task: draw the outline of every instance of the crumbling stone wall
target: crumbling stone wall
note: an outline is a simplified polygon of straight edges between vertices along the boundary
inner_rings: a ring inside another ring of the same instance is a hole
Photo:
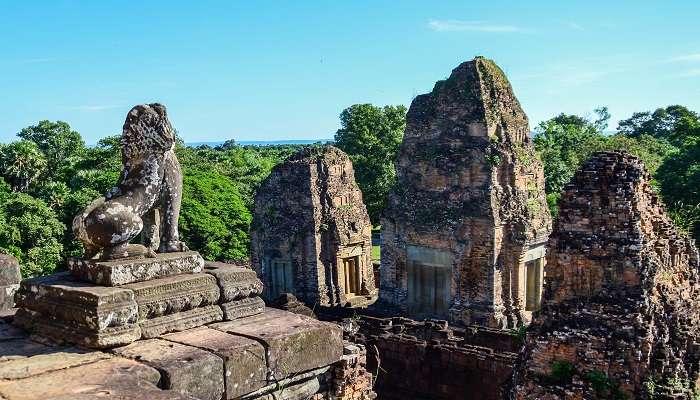
[[[525,346],[514,375],[511,399],[593,399],[597,398],[676,399],[690,398],[697,384],[700,343],[700,287],[698,283],[698,253],[692,241],[674,227],[650,184],[650,177],[639,159],[620,152],[599,152],[583,164],[565,190],[559,204],[560,214],[549,242],[545,306],[530,328]]]
[[[347,155],[333,146],[311,146],[301,150],[273,169],[256,194],[253,225],[251,231],[251,254],[252,264],[264,283],[269,301],[283,292],[290,292],[309,306],[341,306],[362,304],[377,296],[371,264],[371,224],[359,188],[355,182],[352,164]]]
[[[437,82],[432,92],[415,98],[408,113],[405,134],[396,166],[398,183],[389,198],[382,224],[381,296],[383,305],[395,306],[402,312],[415,317],[439,317],[463,324],[479,324],[492,327],[513,327],[530,321],[532,307],[527,307],[527,261],[542,262],[545,243],[552,226],[545,197],[543,171],[530,139],[528,121],[505,75],[493,61],[478,57],[455,68],[447,80]],[[536,304],[541,286],[541,271],[532,285]]]
[[[429,320],[417,321],[399,317],[389,318],[377,318],[362,316],[356,331],[349,335],[354,343],[363,343],[368,351],[367,370],[376,375],[375,390],[381,400],[413,399],[418,400],[454,400],[468,398],[487,400],[501,399],[502,385],[509,380],[520,344],[518,336],[512,332],[475,326],[463,330],[449,327],[446,321]]]

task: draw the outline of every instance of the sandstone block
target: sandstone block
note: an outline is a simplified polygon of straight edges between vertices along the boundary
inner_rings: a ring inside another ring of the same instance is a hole
[[[122,288],[132,290],[134,294],[135,301],[138,305],[138,319],[143,320],[214,304],[218,301],[220,293],[214,277],[207,274],[198,273],[178,275],[141,282],[133,283],[121,286]]]
[[[109,354],[97,351],[92,351],[76,348],[66,348],[44,347],[45,353],[16,359],[4,362],[0,362],[0,380],[22,379],[49,372],[73,367],[111,358]]]
[[[224,319],[229,321],[263,313],[265,310],[265,303],[260,297],[250,297],[228,302],[220,305],[223,311]]]
[[[0,254],[0,286],[15,285],[20,283],[21,279],[20,266],[18,260],[14,257],[10,255]]]
[[[267,370],[265,352],[264,347],[256,341],[249,338],[229,334],[218,330],[201,327],[196,329],[165,335],[163,339],[207,350],[212,352],[224,360],[226,388],[225,399],[234,399],[258,389],[266,385]]]
[[[223,313],[221,309],[218,305],[212,305],[184,311],[176,313],[162,316],[138,322],[144,339],[148,339],[157,337],[166,333],[181,331],[220,321],[223,319]]]
[[[34,356],[40,354],[44,354],[51,351],[52,347],[29,340],[25,334],[22,337],[17,339],[0,341],[0,362],[2,362]]]
[[[132,291],[121,288],[104,287],[77,281],[67,273],[59,273],[44,277],[29,279],[22,282],[17,296],[18,306],[42,314],[47,318],[71,325],[78,325],[89,331],[97,331],[112,327],[125,326],[136,322],[137,312],[137,305]]]
[[[194,398],[169,391],[162,391],[155,386],[160,379],[160,375],[156,369],[137,362],[120,358],[114,358],[97,362],[38,375],[23,379],[4,381],[0,381],[0,396],[9,400],[81,400],[94,399],[175,400],[194,399]]]
[[[82,280],[106,286],[116,286],[179,274],[202,272],[204,261],[198,252],[192,251],[186,252],[161,253],[152,258],[122,259],[110,261],[87,260],[74,258],[68,260],[68,266],[74,276]]]
[[[108,348],[128,344],[133,342],[141,337],[141,330],[137,324],[130,324],[119,326],[110,326],[103,329],[91,329],[83,325],[74,325],[47,317],[46,315],[25,309],[19,309],[15,316],[14,323],[23,328],[35,334],[49,338],[59,342],[65,342],[72,343],[92,348]]]
[[[248,337],[260,341],[266,347],[268,356],[268,380],[278,380],[297,373],[328,365],[341,360],[343,348],[341,328],[334,324],[319,321],[300,315],[269,308],[262,314],[233,321],[210,325],[210,327],[229,333]]]
[[[222,293],[222,301],[231,301],[252,296],[259,296],[263,290],[263,284],[258,278],[256,272],[251,269],[224,263],[206,261],[204,272],[215,276]]]
[[[224,392],[224,369],[222,359],[206,351],[194,347],[159,339],[149,339],[151,340],[138,341],[127,346],[117,348],[112,351],[118,355],[140,361],[158,370],[161,374],[161,386],[166,389],[190,395],[201,400],[220,400]],[[0,377],[3,369],[0,366]]]

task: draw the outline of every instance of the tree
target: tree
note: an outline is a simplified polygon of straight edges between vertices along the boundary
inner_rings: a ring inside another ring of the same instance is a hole
[[[241,197],[235,184],[231,179],[216,172],[189,169],[184,171],[184,189],[180,223],[182,239],[191,248],[200,252],[206,259],[215,260],[235,260],[247,258],[249,247],[249,229],[252,218]]]
[[[0,148],[0,173],[5,180],[9,183],[14,191],[27,191],[41,175],[45,172],[47,165],[46,159],[35,143],[25,140],[10,143]]]
[[[687,139],[680,149],[675,153],[669,156],[658,169],[657,178],[660,183],[662,196],[676,224],[694,233],[696,240],[700,240],[700,139],[696,135],[695,139]]]
[[[599,117],[595,123],[576,115],[561,114],[549,120],[541,122],[535,130],[535,135],[533,139],[536,149],[543,163],[545,179],[545,188],[552,211],[556,214],[555,205],[565,185],[570,181],[579,165],[595,151],[605,139],[602,130],[607,124],[605,117],[608,109],[602,108],[596,110]]]
[[[34,198],[24,193],[9,193],[5,191],[0,193],[0,251],[14,255],[20,262],[23,278],[50,273],[56,268],[63,259],[62,255],[63,247],[60,241],[67,227],[57,219],[55,212],[42,201]]]
[[[394,166],[402,139],[406,123],[406,109],[403,105],[379,107],[369,104],[356,104],[342,111],[340,116],[341,128],[336,132],[335,137],[336,146],[348,154],[353,163],[357,182],[363,193],[363,197],[371,219],[376,225],[385,206],[386,199],[388,194],[395,184],[396,179]]]
[[[648,135],[660,139],[664,139],[677,146],[681,146],[688,137],[700,135],[700,116],[695,112],[683,106],[677,105],[672,105],[665,108],[659,108],[652,112],[635,112],[630,118],[620,121],[618,125],[618,132],[630,137],[638,137],[642,135]]]
[[[46,120],[42,120],[36,125],[25,128],[20,131],[17,136],[23,139],[35,143],[46,158],[48,168],[54,176],[64,173],[65,169],[84,151],[85,145],[79,133],[72,130],[68,123],[61,121],[54,122]]]

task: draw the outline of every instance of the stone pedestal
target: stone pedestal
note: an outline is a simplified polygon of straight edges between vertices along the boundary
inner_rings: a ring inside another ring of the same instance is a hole
[[[212,263],[204,270],[204,261],[197,252],[188,252],[161,254],[154,258],[103,261],[73,259],[69,261],[70,271],[39,278],[25,280],[20,286],[17,298],[19,309],[16,316],[16,324],[37,335],[94,348],[107,348],[129,344],[141,338],[150,339],[171,332],[177,332],[216,322],[228,321],[264,313],[264,303],[258,296],[262,291],[262,284],[253,270],[221,263]]]
[[[68,266],[73,275],[81,280],[105,286],[115,286],[144,281],[184,273],[196,273],[202,271],[204,261],[197,251],[158,254],[156,257],[150,258],[127,259],[107,261],[89,260],[74,258],[68,259]]]

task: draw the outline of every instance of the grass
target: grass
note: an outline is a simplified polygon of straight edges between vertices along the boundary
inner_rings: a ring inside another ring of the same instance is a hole
[[[378,246],[372,246],[371,257],[373,261],[379,261],[381,256],[381,251],[380,246],[376,245]]]

